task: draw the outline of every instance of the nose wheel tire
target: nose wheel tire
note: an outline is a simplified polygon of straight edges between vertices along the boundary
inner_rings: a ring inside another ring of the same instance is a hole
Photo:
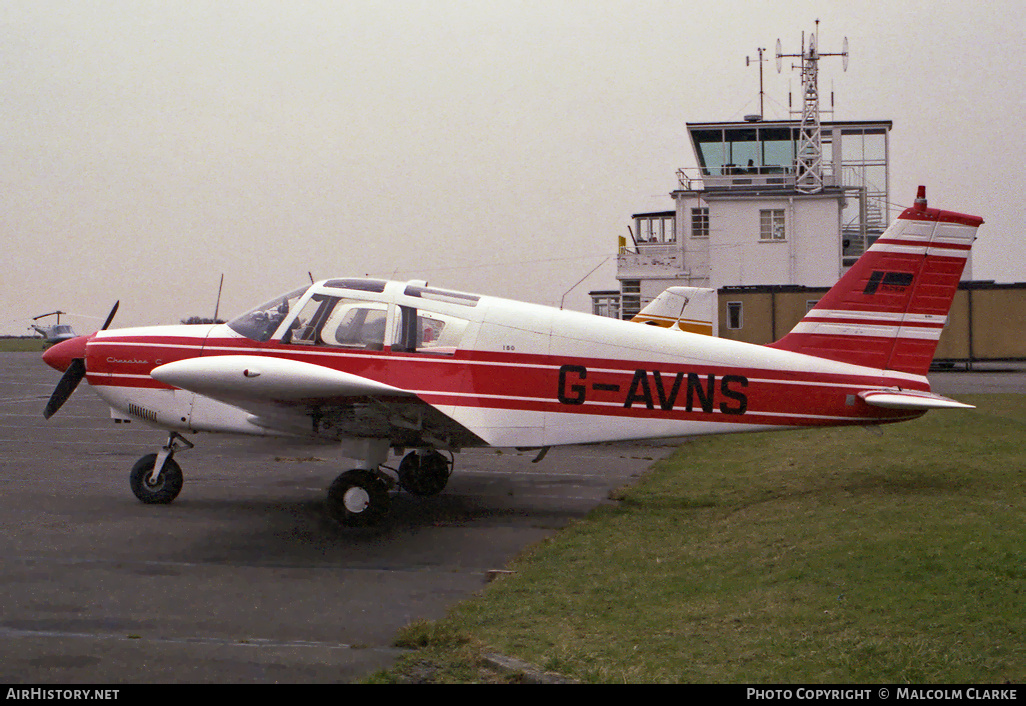
[[[167,458],[162,469],[155,482],[151,482],[150,478],[156,461],[157,454],[149,454],[139,459],[133,466],[130,476],[130,484],[133,492],[140,501],[147,504],[170,504],[177,496],[183,487],[183,476],[180,466],[171,458]]]
[[[327,495],[327,505],[329,514],[342,525],[349,527],[366,527],[377,523],[386,515],[391,501],[385,483],[369,471],[356,469],[343,473],[332,482]]]

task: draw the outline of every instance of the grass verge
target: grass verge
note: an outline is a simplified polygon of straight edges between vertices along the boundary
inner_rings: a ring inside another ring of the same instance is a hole
[[[45,348],[45,342],[42,338],[22,337],[0,337],[0,352],[12,352],[43,351]]]
[[[488,585],[479,596],[455,606],[445,620],[408,626],[397,643],[413,649],[392,671],[371,676],[371,681],[518,681],[521,675],[495,672],[482,655],[496,651],[585,682],[836,683],[1021,683],[1026,677],[1026,527],[1026,395],[986,395],[968,399],[979,409],[963,412],[933,412],[914,422],[886,427],[879,436],[860,429],[832,429],[700,438],[684,444],[634,486],[618,492],[619,504],[605,507],[519,556],[510,567],[516,573]]]

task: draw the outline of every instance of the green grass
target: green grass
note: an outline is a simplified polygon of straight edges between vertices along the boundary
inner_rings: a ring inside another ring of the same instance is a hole
[[[42,352],[45,348],[45,343],[42,338],[22,337],[0,337],[0,352],[14,352],[37,351]]]
[[[1023,682],[1026,669],[1026,395],[986,395],[970,399],[979,409],[962,412],[933,412],[913,422],[885,427],[879,436],[860,429],[831,429],[702,438],[685,444],[632,487],[618,492],[619,504],[603,508],[518,557],[510,567],[516,574],[490,584],[478,597],[455,606],[443,622],[411,625],[397,643],[416,649],[391,672],[374,675],[374,681],[400,681],[412,674],[434,681],[486,681],[508,679],[485,668],[479,656],[494,650],[586,682],[831,683],[914,683]]]

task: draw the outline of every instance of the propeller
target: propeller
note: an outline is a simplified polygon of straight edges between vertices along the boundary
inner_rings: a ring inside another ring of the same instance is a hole
[[[51,418],[71,395],[86,373],[84,358],[74,358],[58,383],[45,408],[43,414],[45,419]]]
[[[52,347],[44,355],[44,360],[53,367],[64,370],[64,374],[58,383],[45,408],[43,414],[45,419],[51,418],[69,398],[86,374],[85,357],[85,349],[87,337],[81,336],[69,340]],[[111,323],[119,307],[119,300],[113,307],[100,330],[106,330]]]
[[[106,330],[111,323],[119,307],[120,302],[118,299],[115,303],[107,317],[103,326],[98,330]]]

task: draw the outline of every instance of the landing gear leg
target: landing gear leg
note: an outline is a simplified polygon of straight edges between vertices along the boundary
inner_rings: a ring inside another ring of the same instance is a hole
[[[191,449],[195,446],[177,432],[170,432],[166,445],[158,453],[145,455],[135,463],[130,474],[130,485],[135,496],[145,504],[169,504],[178,496],[183,484],[183,476],[180,466],[172,459],[175,451]]]
[[[366,527],[377,523],[386,515],[390,506],[390,500],[387,483],[374,472],[362,469],[354,469],[345,472],[338,476],[329,488],[327,498],[328,513],[339,523],[348,527]]]
[[[389,491],[395,482],[379,469],[387,457],[389,446],[387,439],[362,439],[344,443],[343,448],[347,456],[361,460],[364,467],[349,470],[341,474],[332,482],[327,494],[327,507],[329,515],[344,527],[365,527],[378,523],[387,513],[390,506]]]

